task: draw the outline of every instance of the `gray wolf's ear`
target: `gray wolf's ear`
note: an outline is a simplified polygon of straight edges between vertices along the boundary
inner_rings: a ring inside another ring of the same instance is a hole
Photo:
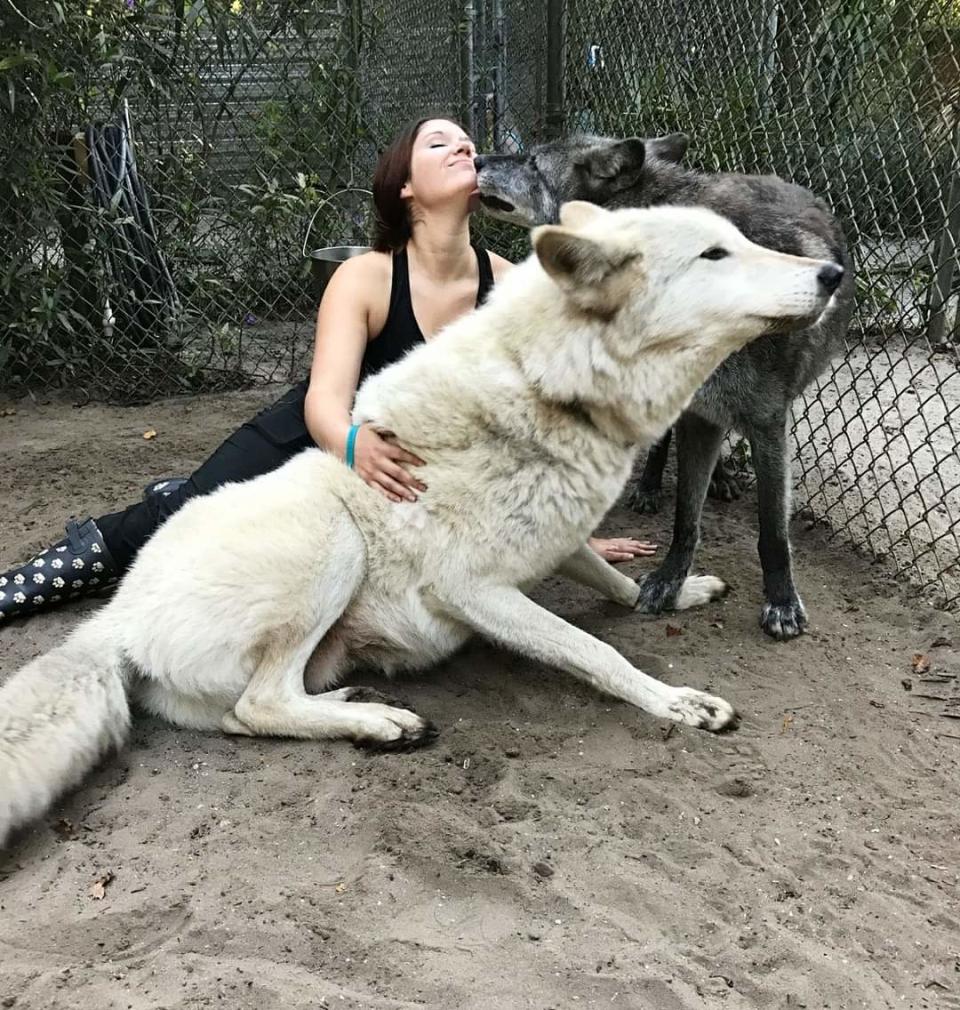
[[[646,157],[645,141],[641,138],[634,137],[623,140],[610,140],[604,141],[589,149],[580,162],[594,179],[603,180],[609,188],[616,190],[632,184],[638,178]]]
[[[559,215],[559,221],[562,226],[576,231],[603,217],[608,216],[610,212],[596,205],[586,201],[577,200],[564,203],[560,208]]]
[[[660,137],[648,139],[646,143],[646,156],[673,163],[679,163],[687,151],[689,144],[689,138],[684,133],[676,133]]]
[[[533,248],[544,270],[572,300],[586,310],[608,316],[617,311],[630,290],[631,279],[620,271],[626,264],[639,258],[633,253],[626,253],[563,226],[545,225],[534,229],[531,235]]]

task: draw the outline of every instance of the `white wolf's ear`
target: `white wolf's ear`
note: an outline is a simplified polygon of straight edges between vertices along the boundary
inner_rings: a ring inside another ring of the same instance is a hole
[[[668,135],[645,140],[646,156],[673,163],[679,163],[688,149],[689,139],[684,133],[676,133]]]
[[[631,283],[639,279],[633,275],[624,283],[617,283],[624,275],[623,267],[639,258],[637,254],[624,252],[606,243],[589,238],[564,226],[546,225],[534,229],[531,235],[533,248],[543,268],[566,294],[583,309],[607,316],[616,312],[629,292]]]
[[[609,216],[610,212],[594,204],[578,200],[565,203],[560,207],[559,220],[561,226],[577,231],[605,216]]]

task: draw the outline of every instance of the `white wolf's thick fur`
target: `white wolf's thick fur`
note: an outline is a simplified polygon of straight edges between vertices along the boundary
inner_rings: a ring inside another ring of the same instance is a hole
[[[343,737],[386,745],[418,742],[430,732],[420,716],[391,706],[349,700],[354,689],[332,689],[349,667],[371,665],[387,671],[421,669],[449,655],[474,632],[569,672],[656,715],[717,731],[736,721],[729,703],[698,691],[665,685],[636,669],[616,651],[531,602],[521,590],[556,569],[629,607],[637,600],[637,586],[582,545],[625,485],[636,449],[659,439],[721,359],[776,323],[799,326],[820,314],[827,300],[816,279],[821,263],[766,251],[748,242],[730,223],[706,210],[668,208],[611,212],[571,203],[557,225],[534,232],[535,253],[500,284],[485,307],[455,322],[439,337],[364,384],[355,403],[355,420],[376,422],[426,461],[427,490],[416,503],[390,504],[335,457],[308,449],[273,473],[193,500],[166,522],[143,549],[110,603],[55,649],[24,667],[0,689],[0,845],[13,827],[36,816],[126,734],[128,694],[177,725],[238,733],[317,738]],[[685,584],[680,605],[701,604],[724,589],[719,580],[700,576]],[[723,259],[700,257],[711,246],[728,251]]]

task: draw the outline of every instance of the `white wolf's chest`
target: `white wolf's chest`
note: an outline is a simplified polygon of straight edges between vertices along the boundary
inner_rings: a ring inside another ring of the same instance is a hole
[[[523,589],[548,575],[585,540],[622,485],[622,476],[609,476],[609,487],[593,487],[581,495],[579,508],[569,487],[548,488],[545,498],[532,509],[522,489],[514,486],[512,495],[498,495],[486,502],[462,501],[458,510],[430,508],[428,493],[421,502],[395,504],[378,511],[378,522],[369,525],[359,518],[367,544],[367,565],[364,582],[337,626],[337,635],[346,645],[354,665],[371,665],[388,672],[425,668],[454,653],[471,635],[470,628],[449,616],[436,600],[446,592],[469,592],[471,584],[495,584]],[[431,486],[438,489],[444,482],[438,479]]]

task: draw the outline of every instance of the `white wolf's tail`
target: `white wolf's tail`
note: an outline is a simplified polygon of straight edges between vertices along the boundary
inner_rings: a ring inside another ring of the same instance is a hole
[[[121,655],[111,628],[109,606],[79,627],[64,643],[26,665],[0,687],[0,848],[14,828],[44,813],[62,792],[81,780],[111,745],[122,745],[129,725],[129,711]]]

